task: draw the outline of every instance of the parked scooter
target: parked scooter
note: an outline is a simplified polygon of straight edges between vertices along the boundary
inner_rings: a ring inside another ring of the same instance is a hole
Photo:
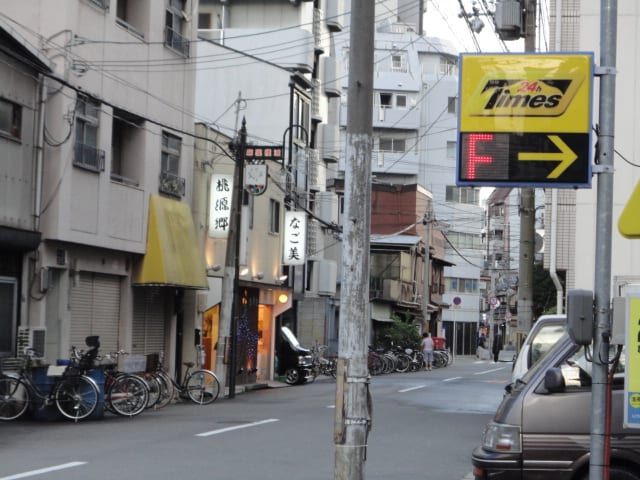
[[[285,376],[285,382],[291,385],[300,384],[304,383],[309,380],[313,379],[312,368],[312,354],[310,350],[302,346],[291,330],[287,327],[282,326],[278,335],[276,354],[278,362],[277,367],[277,374]]]

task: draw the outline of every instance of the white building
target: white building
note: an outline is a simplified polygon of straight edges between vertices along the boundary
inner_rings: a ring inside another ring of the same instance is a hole
[[[208,288],[203,257],[198,247],[190,207],[193,188],[194,74],[191,68],[192,42],[196,37],[196,24],[189,20],[198,12],[196,0],[170,0],[154,2],[129,2],[101,0],[66,0],[58,2],[32,0],[2,4],[3,19],[54,66],[44,85],[42,141],[42,166],[40,198],[37,207],[42,238],[24,279],[28,303],[19,324],[30,329],[46,329],[44,359],[68,358],[70,346],[84,347],[87,335],[99,335],[103,353],[123,349],[140,356],[164,351],[166,365],[173,369],[185,360],[195,360],[196,290]]]
[[[457,354],[474,352],[480,313],[480,273],[483,267],[482,229],[485,221],[478,188],[455,186],[458,76],[457,52],[449,42],[439,38],[420,35],[421,15],[418,1],[408,6],[405,2],[386,1],[376,5],[373,135],[372,173],[374,182],[393,183],[417,183],[432,192],[435,218],[431,218],[431,227],[441,230],[447,237],[446,261],[455,265],[445,268],[445,291],[443,297],[442,323],[434,333],[448,338],[449,346],[455,341]],[[340,39],[345,72],[349,55],[348,38],[344,34]],[[346,89],[340,118],[341,126],[346,128]],[[344,164],[339,164],[340,170],[344,172]],[[343,89],[349,82],[344,78]],[[429,34],[429,25],[423,29]]]
[[[613,287],[615,277],[640,275],[640,251],[636,240],[623,237],[617,229],[618,220],[640,178],[640,172],[634,159],[640,145],[635,121],[640,104],[636,83],[640,70],[640,53],[631,40],[640,28],[640,6],[635,2],[618,2],[615,125],[614,185],[613,192],[611,270]],[[557,240],[558,250],[557,262],[558,269],[567,270],[567,289],[594,289],[595,269],[597,198],[598,179],[595,174],[591,189],[580,189],[575,192],[560,190],[557,199]],[[558,51],[593,51],[596,65],[600,62],[600,12],[601,2],[597,0],[555,0],[550,3],[550,49]],[[598,123],[599,83],[596,77],[593,102],[594,107],[593,121]],[[550,191],[547,195],[546,225],[553,223],[551,196]],[[560,18],[560,37],[556,35],[555,21]],[[550,258],[545,249],[545,265],[550,266]],[[547,229],[546,236],[549,241],[551,232]],[[594,144],[598,137],[594,134]]]

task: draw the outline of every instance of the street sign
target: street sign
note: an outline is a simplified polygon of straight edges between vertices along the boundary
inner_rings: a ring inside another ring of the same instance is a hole
[[[640,181],[634,189],[618,220],[618,230],[624,237],[632,239],[636,238],[640,238]]]
[[[470,185],[503,187],[591,187],[591,132],[593,53],[575,54],[461,54],[460,59],[460,99],[457,156],[457,185]]]
[[[249,145],[245,147],[245,160],[250,162],[258,160],[262,161],[267,160],[271,160],[281,162],[283,161],[283,148],[280,146],[265,146]]]
[[[623,423],[626,428],[640,428],[640,319],[640,297],[635,295],[629,295],[625,298],[626,304],[626,339],[625,382],[625,399],[624,418]]]

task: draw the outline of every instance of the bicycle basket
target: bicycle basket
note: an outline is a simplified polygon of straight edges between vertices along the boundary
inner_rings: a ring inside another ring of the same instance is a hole
[[[16,373],[22,370],[26,365],[27,357],[4,357],[0,359],[0,374]]]

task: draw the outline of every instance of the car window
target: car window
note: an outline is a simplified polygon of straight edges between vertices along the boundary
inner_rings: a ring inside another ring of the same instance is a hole
[[[530,366],[536,363],[557,341],[565,331],[566,327],[563,325],[548,325],[541,328],[532,341],[530,353]]]
[[[567,391],[574,389],[579,389],[591,386],[592,363],[590,359],[592,354],[592,349],[590,346],[589,349],[581,348],[566,359],[560,366]],[[623,352],[617,365],[613,383],[619,383],[614,381],[618,379],[623,379],[625,366],[624,359],[624,352]],[[611,348],[609,354],[609,362],[611,363],[616,355],[616,348]]]

